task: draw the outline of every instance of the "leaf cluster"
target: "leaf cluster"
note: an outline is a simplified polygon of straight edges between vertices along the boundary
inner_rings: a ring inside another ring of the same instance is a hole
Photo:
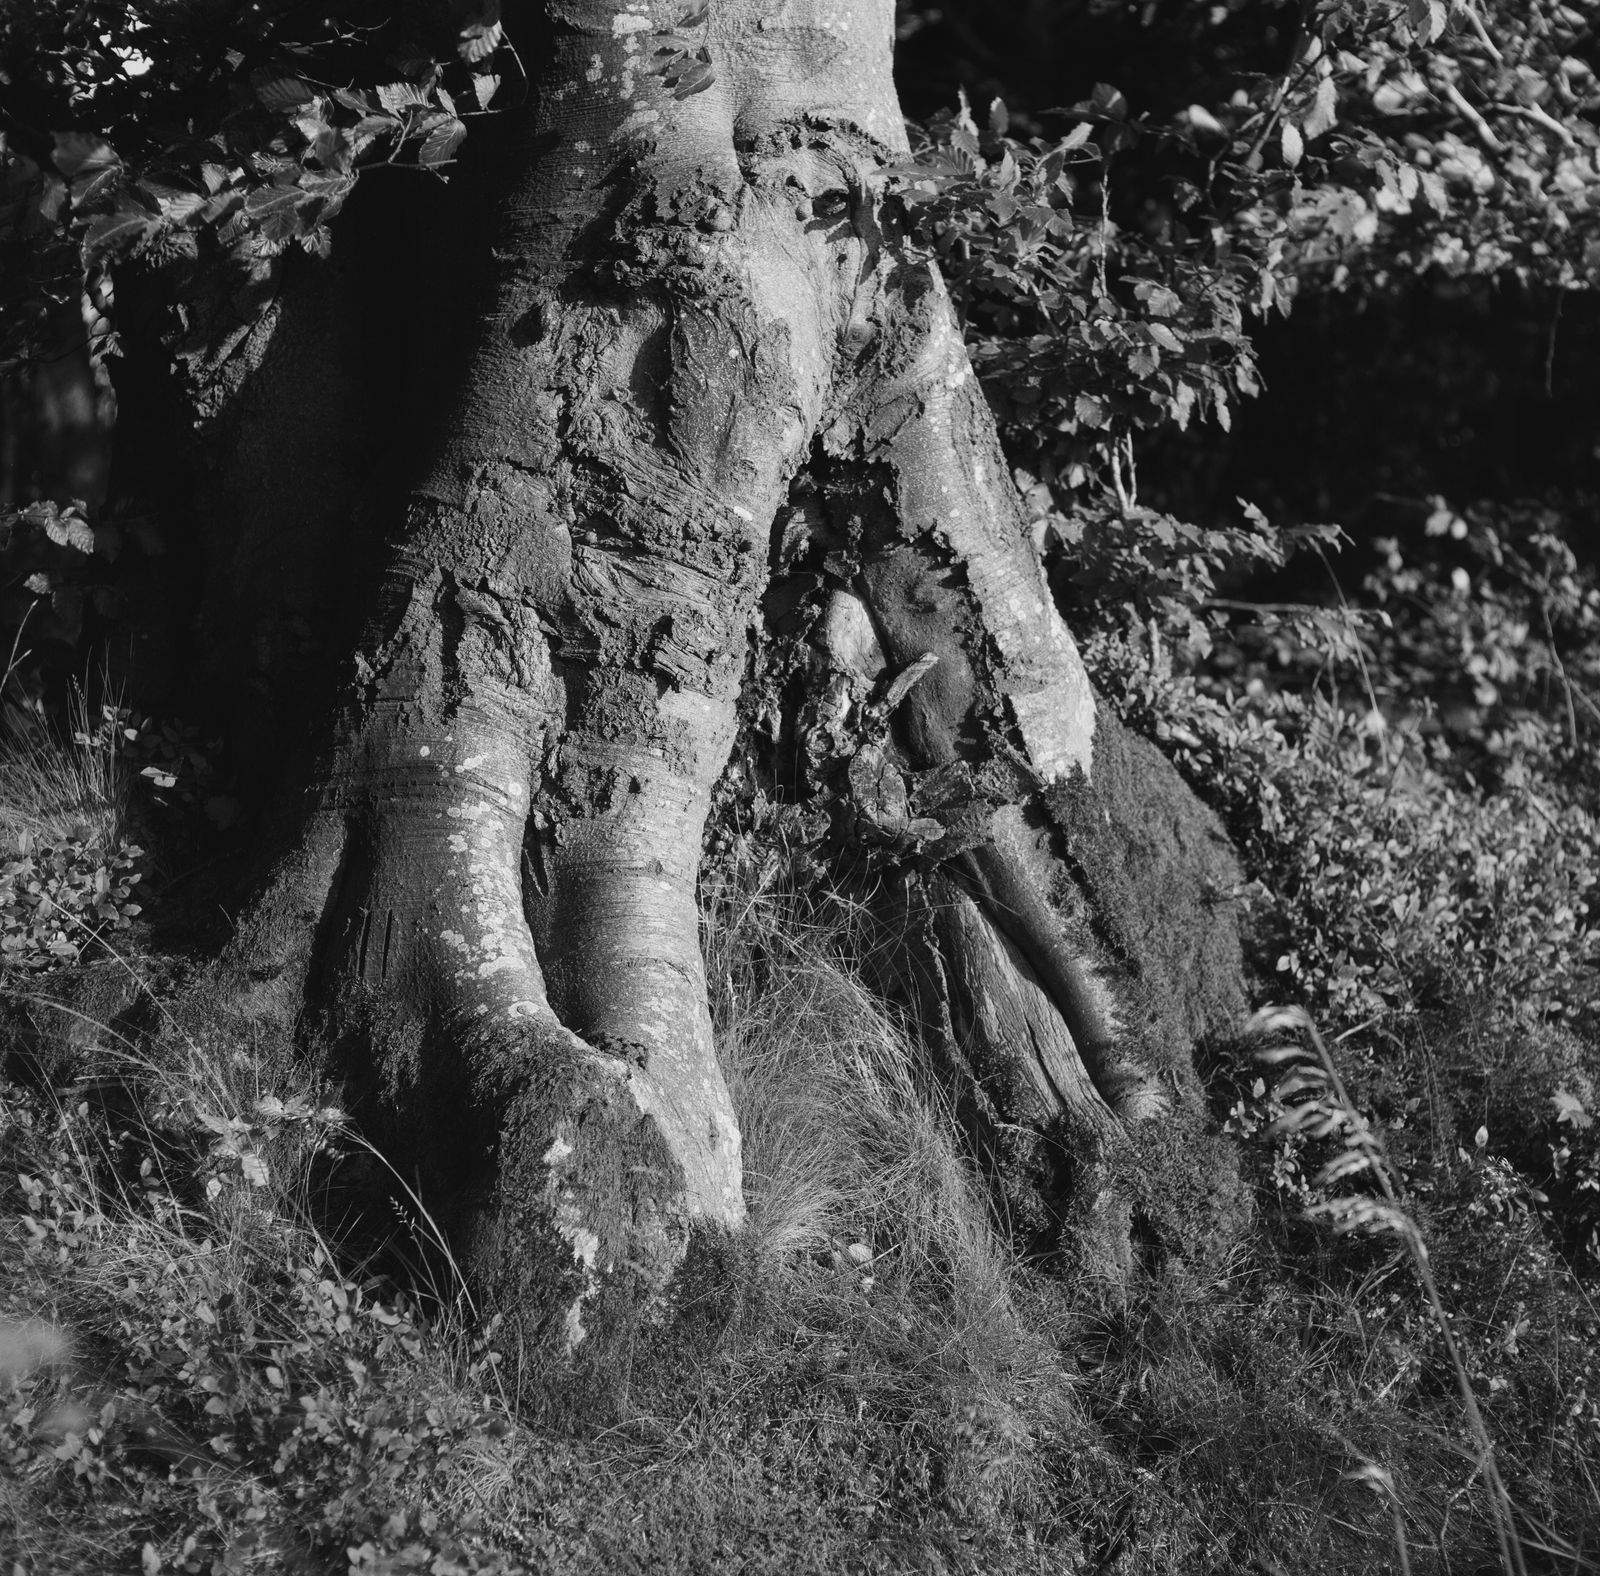
[[[136,867],[142,852],[137,846],[120,840],[109,849],[95,841],[75,840],[56,845],[40,843],[25,833],[12,853],[0,859],[0,967],[36,972],[75,962],[90,952],[102,937],[128,927],[142,910],[131,889],[142,878]]]
[[[44,644],[65,652],[70,660],[76,653],[86,610],[108,618],[117,616],[122,600],[106,574],[123,551],[123,530],[113,519],[91,523],[88,506],[79,498],[59,502],[45,498],[19,509],[0,508],[0,625],[26,635],[30,649]]]
[[[355,6],[67,5],[60,0],[0,25],[0,58],[6,58],[11,111],[0,119],[0,240],[25,268],[9,294],[0,363],[30,354],[38,325],[28,303],[44,287],[60,298],[110,262],[131,257],[197,256],[201,247],[250,262],[270,257],[294,241],[321,255],[329,247],[328,223],[337,215],[364,166],[408,162],[426,170],[443,171],[465,136],[464,117],[485,111],[500,85],[493,61],[504,36],[496,4],[402,6],[375,0]]]
[[[652,33],[651,73],[660,78],[675,100],[683,100],[709,89],[716,80],[715,68],[707,45],[693,37],[707,26],[709,3],[692,3],[683,10],[673,27]]]
[[[1061,60],[1121,56],[1129,75],[1060,108],[992,106],[982,127],[966,108],[931,120],[912,164],[890,172],[896,194],[943,271],[966,324],[972,355],[1012,453],[1063,514],[1101,515],[1138,506],[1137,452],[1146,436],[1211,415],[1226,429],[1241,399],[1261,390],[1251,339],[1259,321],[1309,291],[1374,291],[1420,276],[1514,277],[1562,289],[1587,288],[1600,255],[1600,109],[1594,21],[1569,5],[1382,0],[1325,0],[1298,11],[1226,6],[1147,9],[1112,22],[1101,7],[1068,5],[1031,26],[1030,41]],[[1070,129],[1052,139],[1038,129],[1059,117]],[[974,13],[965,23],[983,37],[993,23]]]
[[[934,255],[967,326],[972,359],[1012,451],[1046,483],[1066,493],[1094,474],[1113,477],[1134,435],[1171,423],[1183,429],[1197,413],[1231,422],[1231,402],[1259,390],[1243,316],[1255,285],[1247,257],[1215,265],[1193,244],[1156,244],[1110,218],[1110,162],[1125,124],[1125,100],[1105,87],[1081,109],[1083,120],[1063,139],[1014,139],[1004,107],[997,101],[982,132],[968,110],[935,119],[917,146],[915,162],[886,172],[912,232]],[[1123,474],[1114,489],[1125,503],[1133,490]]]

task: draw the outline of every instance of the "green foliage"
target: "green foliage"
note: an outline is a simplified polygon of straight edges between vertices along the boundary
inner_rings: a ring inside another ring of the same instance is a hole
[[[1334,1023],[1352,1023],[1372,1012],[1412,1012],[1443,998],[1483,992],[1551,1017],[1593,1026],[1600,901],[1595,783],[1586,752],[1564,754],[1600,644],[1594,579],[1546,529],[1523,540],[1485,528],[1475,537],[1463,527],[1460,543],[1481,553],[1479,577],[1435,563],[1431,572],[1409,566],[1394,545],[1371,588],[1385,615],[1347,654],[1342,692],[1327,647],[1311,646],[1311,665],[1278,666],[1285,630],[1255,626],[1214,656],[1227,681],[1183,675],[1154,628],[1109,629],[1088,642],[1090,667],[1124,716],[1165,748],[1194,786],[1223,814],[1257,882],[1257,935],[1280,981]],[[1463,694],[1472,702],[1467,712],[1406,711],[1407,698]],[[1585,714],[1570,744],[1592,740],[1596,717]],[[1315,688],[1318,677],[1332,673],[1334,690]]]
[[[364,1157],[327,1091],[307,1085],[291,1052],[210,1015],[192,1040],[172,1025],[136,1049],[108,1034],[75,1068],[61,1060],[57,1092],[0,1085],[0,1140],[12,1162],[0,1183],[0,1524],[23,1571],[544,1571],[733,1569],[778,1572],[1091,1571],[1115,1555],[1129,1575],[1266,1563],[1303,1574],[1385,1568],[1400,1524],[1418,1571],[1492,1558],[1492,1526],[1457,1437],[1436,1326],[1394,1265],[1369,1261],[1353,1289],[1252,1249],[1202,1283],[1171,1264],[1106,1303],[1010,1264],[903,1031],[849,966],[853,916],[732,884],[712,905],[706,936],[720,1040],[746,1133],[752,1220],[732,1249],[687,1266],[679,1299],[618,1355],[612,1392],[574,1416],[552,1375],[524,1371],[450,1283],[403,1292],[318,1234],[307,1214]],[[1595,1360],[1558,1262],[1542,1256],[1519,1186],[1478,1155],[1440,1177],[1420,1220],[1489,1245],[1470,1279],[1453,1251],[1436,1255],[1438,1277],[1518,1504],[1565,1526],[1597,1454],[1591,1406],[1574,1390],[1552,1435],[1548,1370],[1576,1375]],[[1529,1271],[1493,1297],[1514,1243]],[[1544,1495],[1530,1462],[1550,1450]]]
[[[102,938],[128,927],[141,910],[131,890],[141,877],[136,867],[142,851],[136,846],[120,842],[111,849],[77,840],[60,845],[36,845],[32,837],[24,834],[14,852],[0,856],[0,969],[41,970],[80,960]]]
[[[91,525],[86,504],[75,499],[60,503],[44,499],[17,510],[0,508],[0,627],[26,634],[31,644],[48,643],[74,653],[81,635],[86,604],[102,614],[115,612],[117,595],[105,579],[104,570],[120,553],[120,534],[114,525]]]
[[[88,704],[79,693],[75,703],[77,738],[65,740],[20,707],[13,709],[0,748],[0,973],[35,974],[93,956],[104,939],[128,929],[141,910],[132,890],[141,879],[142,850],[129,838],[125,821],[125,775],[113,739],[92,740],[88,732]]]
[[[1458,513],[1437,497],[1425,521],[1422,557],[1413,563],[1394,537],[1377,541],[1384,565],[1366,579],[1366,591],[1376,607],[1396,609],[1373,653],[1396,699],[1421,695],[1426,730],[1447,739],[1453,759],[1474,773],[1536,793],[1538,776],[1560,760],[1562,778],[1580,781],[1587,770],[1579,753],[1600,718],[1600,587],[1592,570],[1580,566],[1556,511],[1541,505],[1476,505]],[[1453,685],[1440,688],[1441,668],[1452,673]]]
[[[219,1116],[188,1097],[147,1110],[154,1120],[126,1130],[88,1102],[55,1111],[13,1086],[0,1086],[0,1133],[19,1168],[5,1179],[7,1311],[15,1318],[19,1297],[41,1298],[117,1352],[117,1365],[97,1381],[84,1353],[60,1355],[57,1372],[0,1373],[0,1454],[11,1477],[10,1515],[32,1508],[49,1519],[13,1523],[13,1551],[44,1569],[66,1549],[74,1570],[96,1568],[223,1572],[336,1557],[354,1569],[460,1573],[509,1569],[460,1514],[443,1518],[434,1495],[453,1459],[508,1431],[488,1339],[463,1340],[459,1375],[439,1372],[440,1343],[407,1302],[387,1300],[337,1265],[324,1244],[281,1208],[257,1142],[283,1157],[291,1174],[338,1129],[338,1114],[263,1096],[250,1122]],[[197,1132],[213,1139],[197,1172],[177,1159]]]
[[[918,143],[916,163],[890,172],[913,229],[937,258],[966,324],[973,357],[1025,486],[1041,489],[1039,515],[1083,516],[1072,543],[1136,509],[1139,440],[1209,415],[1228,428],[1240,399],[1259,392],[1251,321],[1289,308],[1306,290],[1375,291],[1412,276],[1514,277],[1562,289],[1588,289],[1600,251],[1600,139],[1593,22],[1574,8],[1542,0],[1530,6],[1327,0],[1293,18],[1275,8],[1183,7],[1111,24],[1102,7],[1069,5],[1031,27],[1065,64],[1106,49],[1105,28],[1124,28],[1141,80],[1099,85],[1067,109],[1010,111],[996,99],[981,129],[967,110],[935,117]],[[1074,122],[1066,137],[1016,136],[1051,114]]]
[[[69,4],[56,0],[40,7],[12,8],[0,22],[0,59],[6,60],[6,86],[27,115],[0,126],[0,186],[5,198],[3,235],[14,267],[0,302],[0,364],[30,355],[43,318],[35,303],[42,294],[68,299],[81,279],[120,259],[224,254],[252,266],[295,242],[320,255],[329,248],[329,228],[363,167],[406,161],[435,172],[449,165],[466,133],[465,120],[486,110],[500,86],[493,59],[504,37],[496,5],[363,5],[218,9],[202,5]]]
[[[137,778],[147,801],[160,812],[179,810],[201,814],[218,830],[226,830],[237,822],[241,809],[238,799],[223,790],[226,785],[218,766],[223,741],[179,720],[155,718],[124,707],[104,705],[95,730],[79,730],[72,741],[78,750],[114,756],[126,772]]]
[[[1200,247],[1153,243],[1113,225],[1109,213],[1111,142],[1090,140],[1093,123],[1122,127],[1126,101],[1109,90],[1082,110],[1086,118],[1064,139],[1020,141],[1007,135],[1007,117],[998,100],[982,133],[967,110],[935,119],[918,146],[915,163],[890,170],[891,188],[908,213],[910,229],[936,259],[968,327],[972,360],[1013,452],[1050,488],[1078,488],[1093,469],[1108,472],[1122,504],[1130,502],[1133,479],[1122,471],[1134,434],[1209,413],[1228,426],[1232,401],[1258,390],[1244,319],[1247,302],[1258,289],[1247,257],[1211,266]],[[1086,197],[1099,211],[1085,215]]]

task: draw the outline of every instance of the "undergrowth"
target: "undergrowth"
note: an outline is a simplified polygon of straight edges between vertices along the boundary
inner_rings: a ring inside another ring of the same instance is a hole
[[[127,929],[141,910],[132,890],[140,880],[140,849],[131,839],[127,825],[128,783],[118,751],[119,735],[90,720],[88,703],[81,690],[75,692],[69,719],[70,741],[64,741],[48,720],[14,702],[0,704],[0,958],[0,971],[40,972],[76,962],[93,951],[97,940]]]
[[[1261,997],[1298,997],[1327,1037],[1319,1075],[1306,1052],[1285,1078],[1245,1054],[1204,1067],[1218,1124],[1237,1140],[1259,1212],[1228,1263],[1204,1276],[1169,1257],[1119,1295],[1059,1281],[1014,1258],[916,1046],[855,970],[858,916],[844,900],[768,889],[753,862],[705,893],[705,947],[719,1047],[744,1134],[749,1220],[735,1240],[692,1253],[671,1301],[613,1355],[602,1390],[571,1406],[473,1304],[427,1214],[287,1048],[226,1014],[165,1005],[143,965],[95,964],[128,975],[114,1022],[66,987],[87,965],[13,968],[0,1118],[0,1544],[14,1572],[475,1571],[1335,1572],[1589,1569],[1600,1533],[1600,1126],[1595,1021],[1595,657],[1600,598],[1554,544],[1448,524],[1429,539],[1479,553],[1465,586],[1444,561],[1413,571],[1396,549],[1372,594],[1391,622],[1352,624],[1343,664],[1307,664],[1279,630],[1223,638],[1203,670],[1181,656],[1185,625],[1105,620],[1087,648],[1104,694],[1168,753],[1228,822],[1252,882],[1242,893]],[[53,849],[78,824],[97,858],[123,845],[122,787],[58,742],[21,770],[35,822],[2,829]],[[1472,713],[1404,710],[1404,694],[1470,690]],[[354,1200],[387,1197],[387,1233],[351,1221]]]
[[[1202,1284],[1171,1263],[1118,1303],[1063,1286],[1011,1260],[912,1047],[851,969],[852,913],[742,888],[719,893],[707,938],[721,1046],[746,1138],[751,1220],[732,1250],[690,1264],[675,1303],[624,1358],[607,1404],[580,1418],[544,1404],[539,1378],[473,1309],[433,1242],[362,1262],[332,1224],[343,1174],[378,1164],[350,1132],[331,1091],[308,1085],[292,1056],[234,1024],[155,1024],[134,1041],[104,1034],[47,1085],[16,1065],[0,1106],[7,1165],[0,1276],[6,1332],[0,1536],[22,1572],[322,1570],[1295,1570],[1396,1570],[1397,1525],[1414,1571],[1493,1557],[1494,1526],[1428,1313],[1392,1255],[1367,1242],[1246,1243],[1218,1279]],[[1577,1492],[1596,1472],[1592,1411],[1543,1427],[1538,1411],[1593,1358],[1592,1315],[1528,1208],[1475,1155],[1419,1216],[1446,1243],[1477,1234],[1476,1280],[1448,1251],[1438,1261],[1521,1514],[1573,1536]],[[1530,1270],[1491,1308],[1482,1243],[1492,1222]],[[431,1286],[393,1272],[399,1257],[446,1266]],[[430,1233],[425,1213],[398,1190],[405,1232]]]

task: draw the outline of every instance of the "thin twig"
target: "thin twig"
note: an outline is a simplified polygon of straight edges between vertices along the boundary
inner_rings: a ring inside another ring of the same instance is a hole
[[[1454,84],[1446,84],[1443,88],[1443,94],[1451,103],[1472,125],[1479,138],[1490,151],[1498,154],[1504,151],[1503,145],[1482,115],[1465,97]]]
[[[1561,683],[1568,725],[1569,745],[1575,753],[1578,747],[1576,712],[1573,697],[1573,689],[1557,646],[1547,601],[1541,596],[1539,605],[1549,644],[1551,656]]]
[[[1488,106],[1496,112],[1530,120],[1549,133],[1568,148],[1576,148],[1577,140],[1570,130],[1564,126],[1541,107],[1536,105],[1524,105],[1496,101]]]
[[[1491,57],[1498,64],[1504,64],[1504,55],[1487,31],[1475,4],[1468,3],[1462,6],[1463,13],[1467,16],[1470,26]]]

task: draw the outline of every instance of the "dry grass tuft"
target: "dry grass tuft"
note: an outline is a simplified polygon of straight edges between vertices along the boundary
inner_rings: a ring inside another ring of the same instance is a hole
[[[0,848],[15,849],[22,837],[50,847],[75,842],[96,849],[114,848],[125,833],[129,787],[113,742],[91,743],[102,735],[101,722],[81,689],[74,692],[68,715],[69,738],[62,738],[49,723],[19,705],[6,703],[0,723]]]
[[[939,1283],[956,1303],[990,1312],[1006,1302],[1006,1266],[981,1189],[959,1152],[956,1122],[926,1072],[920,1050],[848,963],[855,918],[844,904],[820,910],[770,896],[716,908],[707,941],[708,974],[718,985],[715,996],[719,1051],[744,1133],[750,1245],[763,1272],[780,1276],[804,1256],[870,1251],[870,1274],[909,1284]]]

